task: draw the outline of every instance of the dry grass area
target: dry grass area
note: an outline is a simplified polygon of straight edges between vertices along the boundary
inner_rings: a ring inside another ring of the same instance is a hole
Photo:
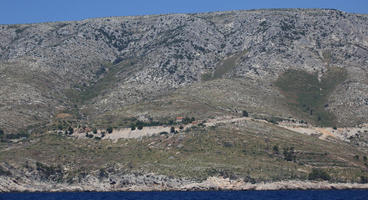
[[[25,165],[26,161],[37,161],[52,166],[63,166],[69,175],[73,176],[93,170],[105,169],[110,166],[119,166],[128,172],[156,173],[176,177],[185,177],[194,179],[203,180],[210,176],[221,176],[233,178],[243,178],[249,181],[264,181],[293,180],[297,179],[304,180],[308,178],[308,174],[313,167],[324,168],[332,176],[332,181],[339,182],[359,181],[361,176],[367,176],[367,163],[362,158],[368,153],[354,146],[338,141],[324,141],[317,138],[297,133],[269,123],[250,121],[234,121],[230,123],[218,123],[213,126],[206,127],[194,126],[179,134],[159,135],[137,139],[120,139],[115,142],[109,140],[81,139],[52,134],[31,137],[29,141],[25,141],[21,144],[13,144],[12,149],[5,145],[1,145],[0,160],[21,167]],[[287,161],[286,156],[287,152],[291,152],[291,160]],[[356,154],[361,159],[355,159]]]

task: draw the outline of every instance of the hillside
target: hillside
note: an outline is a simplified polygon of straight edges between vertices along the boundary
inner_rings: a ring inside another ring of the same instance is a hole
[[[172,96],[175,89],[192,87],[198,95],[202,93],[201,88],[208,88],[226,92],[238,106],[230,105],[230,111],[215,104],[228,104],[229,97],[196,95],[195,98],[206,99],[219,99],[209,106],[218,107],[218,111],[228,111],[233,112],[236,107],[243,107],[256,112],[262,107],[267,107],[261,111],[268,115],[292,116],[312,122],[316,120],[304,115],[298,115],[299,111],[285,104],[284,94],[274,83],[280,75],[289,70],[298,70],[313,74],[319,78],[336,67],[345,74],[321,102],[329,107],[321,108],[336,116],[334,122],[341,126],[355,125],[365,122],[368,114],[367,41],[367,16],[347,13],[335,10],[314,10],[292,9],[290,10],[261,10],[192,14],[184,14],[90,19],[74,22],[64,22],[0,26],[0,61],[1,87],[0,91],[1,127],[8,132],[14,132],[21,129],[29,129],[33,125],[48,123],[60,113],[66,112],[72,113],[77,120],[93,120],[104,115],[109,115],[119,109],[125,109],[138,104]],[[145,113],[152,114],[152,110],[141,111],[122,118],[135,117]],[[227,90],[227,85],[239,84],[232,91]],[[258,90],[242,88],[243,83]],[[264,95],[275,98],[267,103]],[[223,87],[219,87],[219,81],[225,81]],[[188,98],[188,104],[197,104]],[[318,110],[321,105],[312,105]],[[195,112],[195,110],[187,110],[183,112]]]
[[[354,14],[329,9],[271,9],[265,10],[234,11],[192,14],[182,14],[100,18],[77,21],[34,24],[0,25],[0,128],[4,133],[0,133],[0,191],[30,190],[33,182],[33,190],[50,191],[49,185],[55,184],[52,189],[80,190],[119,190],[139,186],[151,188],[155,185],[167,185],[156,189],[177,189],[200,183],[211,177],[221,177],[252,183],[298,180],[322,180],[311,177],[315,171],[319,177],[327,173],[329,181],[339,183],[368,182],[367,140],[368,107],[368,15]],[[110,140],[107,132],[142,126],[142,133],[149,127],[175,127],[178,133],[159,132],[150,136]],[[249,115],[249,121],[234,121],[208,126],[210,120],[226,117],[236,118]],[[178,129],[190,122],[194,127]],[[183,117],[185,122],[177,121],[178,117]],[[320,130],[315,133],[308,130]]]

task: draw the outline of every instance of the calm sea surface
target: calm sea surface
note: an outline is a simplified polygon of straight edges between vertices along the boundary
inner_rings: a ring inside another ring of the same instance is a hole
[[[283,200],[317,200],[321,199],[326,200],[368,200],[368,190],[340,190],[336,191],[220,191],[198,192],[92,192],[60,193],[0,193],[0,200],[65,200],[63,199],[72,200],[170,200],[174,199],[189,200],[222,200],[226,199],[245,200],[258,200],[262,199]]]

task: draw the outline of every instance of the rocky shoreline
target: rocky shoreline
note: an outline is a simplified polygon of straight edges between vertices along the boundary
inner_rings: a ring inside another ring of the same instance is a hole
[[[4,193],[7,192],[102,192],[125,191],[203,191],[226,190],[240,191],[251,190],[332,190],[355,189],[368,189],[368,184],[348,183],[340,183],[318,182],[293,180],[265,183],[248,183],[241,180],[231,180],[227,178],[217,177],[210,177],[206,180],[202,182],[194,182],[186,180],[174,179],[170,179],[165,182],[156,180],[162,180],[166,178],[163,176],[157,176],[149,175],[149,179],[145,179],[141,177],[135,177],[136,184],[134,185],[129,182],[128,177],[124,177],[120,183],[118,184],[110,179],[109,181],[98,181],[92,182],[92,177],[87,181],[76,184],[56,183],[37,181],[30,182],[25,180],[18,180],[7,177],[0,177],[0,192]]]

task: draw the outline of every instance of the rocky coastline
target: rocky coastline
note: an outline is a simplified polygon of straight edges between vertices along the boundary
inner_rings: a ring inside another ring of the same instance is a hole
[[[4,193],[9,192],[105,192],[128,191],[206,191],[229,190],[235,191],[258,190],[334,190],[357,189],[368,189],[368,184],[350,183],[332,183],[325,181],[321,182],[315,181],[307,181],[293,180],[273,182],[255,183],[249,183],[242,180],[230,180],[229,178],[217,177],[210,177],[206,180],[201,182],[196,182],[182,179],[168,178],[164,176],[150,175],[137,176],[133,175],[127,175],[121,179],[118,183],[111,179],[103,181],[100,181],[94,177],[90,177],[78,184],[57,183],[38,181],[33,181],[22,179],[18,180],[7,177],[0,177],[0,192]]]

